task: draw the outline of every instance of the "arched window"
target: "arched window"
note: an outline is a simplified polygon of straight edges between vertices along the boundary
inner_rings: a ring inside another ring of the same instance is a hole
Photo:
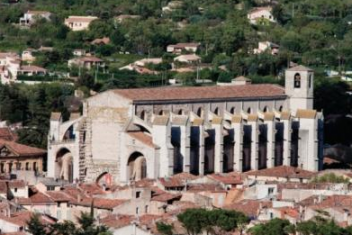
[[[283,106],[280,106],[279,109],[280,112],[284,111],[283,110]]]
[[[200,108],[198,108],[197,113],[198,116],[202,118],[204,114],[203,110],[200,106]]]
[[[231,115],[232,114],[235,114],[235,107],[232,107],[230,110]]]
[[[181,108],[178,112],[178,115],[183,115],[184,114],[184,110],[182,109]]]
[[[143,110],[140,115],[140,118],[143,120],[147,119],[146,118],[146,114],[144,110]]]
[[[250,107],[247,109],[247,113],[250,114],[251,114],[252,111]]]
[[[263,109],[264,114],[265,113],[268,112],[268,107],[266,105]]]
[[[216,108],[214,111],[215,114],[218,115],[219,115],[219,108]]]
[[[301,86],[301,75],[298,73],[296,73],[294,77],[294,88],[300,88]]]

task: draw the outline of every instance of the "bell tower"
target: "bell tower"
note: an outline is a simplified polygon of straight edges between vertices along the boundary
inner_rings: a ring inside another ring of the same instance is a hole
[[[314,73],[312,69],[302,66],[295,66],[297,67],[290,68],[285,71],[285,92],[289,99],[289,107],[292,113],[296,113],[297,109],[313,109],[314,89]]]

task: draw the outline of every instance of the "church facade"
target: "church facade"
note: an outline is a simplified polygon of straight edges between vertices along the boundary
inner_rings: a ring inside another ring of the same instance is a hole
[[[89,182],[103,180],[122,184],[145,178],[155,179],[161,177],[167,177],[180,172],[188,172],[199,175],[237,171],[242,172],[267,168],[283,165],[293,166],[312,171],[320,170],[322,162],[323,130],[323,114],[313,109],[313,93],[314,71],[301,65],[285,70],[285,87],[267,84],[246,84],[223,86],[157,88],[112,90],[101,93],[85,100],[82,115],[71,114],[70,120],[63,122],[60,113],[53,113],[50,122],[50,132],[48,136],[48,176],[73,181],[77,180]]]

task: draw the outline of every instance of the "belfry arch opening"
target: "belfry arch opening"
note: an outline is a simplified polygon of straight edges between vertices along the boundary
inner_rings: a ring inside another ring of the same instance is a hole
[[[133,181],[137,181],[143,179],[147,177],[147,168],[146,159],[142,153],[138,152],[134,152],[129,156],[127,164],[127,169],[128,179]]]
[[[64,148],[63,148],[59,150],[56,155],[56,159],[55,163],[56,165],[55,170],[56,168],[55,177],[58,179],[62,179],[71,182],[73,182],[73,158],[72,154],[68,149]]]

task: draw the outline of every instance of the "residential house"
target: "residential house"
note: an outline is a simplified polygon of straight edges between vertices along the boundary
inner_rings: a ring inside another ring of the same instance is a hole
[[[92,16],[69,16],[69,17],[65,19],[65,25],[71,29],[73,31],[79,31],[86,30],[88,29],[91,22],[98,19],[98,17]]]
[[[4,233],[14,233],[21,234],[21,231],[23,234],[27,234],[26,231],[27,227],[27,223],[34,214],[33,212],[25,211],[19,211],[7,216],[1,215],[0,216],[0,224],[1,232]],[[47,224],[51,224],[55,222],[52,218],[48,218],[50,217],[44,215],[40,215],[39,219],[40,219],[41,223],[45,225]]]
[[[105,65],[104,61],[102,59],[92,56],[82,56],[84,57],[79,57],[71,59],[68,62],[68,66],[70,67],[75,66],[88,69],[88,70],[100,67],[104,67]]]
[[[198,55],[194,54],[188,54],[186,55],[181,55],[174,58],[174,62],[177,62],[191,64],[196,64],[200,63],[201,59]]]
[[[298,182],[305,183],[311,180],[316,174],[316,172],[301,169],[296,167],[288,166],[276,166],[278,167],[269,168],[260,170],[252,171],[245,173],[247,175],[248,179],[250,179],[258,181],[266,181],[287,182]]]
[[[167,48],[167,52],[177,54],[181,54],[183,51],[195,53],[199,48],[200,47],[200,43],[178,43],[174,45],[168,45]]]
[[[272,7],[259,7],[252,9],[247,15],[247,17],[249,20],[251,24],[264,24],[267,22],[276,22],[272,14]]]
[[[276,44],[269,41],[258,42],[258,48],[255,48],[254,50],[254,54],[260,54],[266,52],[267,52],[273,55],[277,55],[279,52],[279,50],[280,46]]]
[[[33,24],[39,19],[45,19],[49,21],[51,16],[51,13],[47,11],[38,11],[28,10],[20,20],[20,25],[23,26],[29,26]]]

